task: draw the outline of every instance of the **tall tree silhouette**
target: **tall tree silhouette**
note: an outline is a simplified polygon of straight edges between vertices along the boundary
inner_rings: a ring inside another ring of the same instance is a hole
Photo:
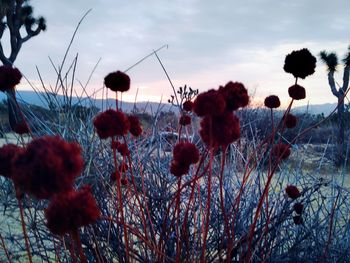
[[[33,9],[28,0],[0,0],[0,60],[4,66],[12,66],[16,59],[24,43],[33,37],[37,35],[42,31],[46,30],[46,20],[42,17],[35,18],[33,15]],[[10,127],[15,131],[25,124],[25,120],[24,120],[17,103],[14,89],[10,89],[6,91],[7,97],[9,116]],[[9,41],[10,51],[8,55],[5,54],[3,46],[3,39],[5,32],[9,32]]]
[[[343,82],[341,86],[335,81],[334,74],[339,66],[338,57],[336,53],[332,52],[329,53],[325,51],[320,52],[320,57],[323,62],[327,65],[328,71],[328,82],[330,87],[333,94],[338,100],[337,119],[338,125],[337,148],[336,164],[340,165],[344,164],[346,151],[344,142],[345,134],[344,112],[345,112],[344,102],[344,98],[348,88],[349,88],[350,59],[350,45],[348,51],[342,61],[344,65],[343,78]]]

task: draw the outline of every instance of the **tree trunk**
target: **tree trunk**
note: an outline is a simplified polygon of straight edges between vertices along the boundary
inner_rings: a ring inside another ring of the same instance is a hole
[[[345,112],[344,101],[344,97],[342,93],[343,92],[340,92],[338,98],[338,113],[337,111],[338,117],[337,121],[338,131],[337,135],[338,133],[336,148],[336,159],[335,161],[337,166],[339,166],[344,165],[345,157],[345,145],[344,141],[345,135],[344,110]]]

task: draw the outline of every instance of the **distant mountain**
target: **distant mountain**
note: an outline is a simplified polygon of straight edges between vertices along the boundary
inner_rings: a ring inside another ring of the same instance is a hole
[[[337,104],[335,103],[327,103],[323,104],[318,104],[301,106],[293,108],[293,112],[301,113],[305,113],[307,112],[310,114],[322,114],[322,113],[326,116],[330,114],[337,106]]]
[[[138,102],[135,104],[131,102],[121,102],[122,107],[121,107],[123,111],[128,112],[132,111],[136,107],[140,111],[144,111],[150,113],[154,113],[158,110],[163,111],[177,111],[176,108],[167,103],[149,102]],[[33,91],[29,91],[17,90],[17,100],[21,103],[26,103],[48,108],[49,100],[46,93],[37,93]],[[115,107],[115,99],[106,99],[108,100],[86,98],[80,99],[76,97],[72,97],[72,104],[79,104],[85,106],[95,106],[100,109],[104,109],[110,107]],[[53,99],[57,102],[64,104],[64,95],[57,95],[55,96],[51,95],[51,99]],[[0,93],[0,101],[5,100],[7,96],[3,93]]]

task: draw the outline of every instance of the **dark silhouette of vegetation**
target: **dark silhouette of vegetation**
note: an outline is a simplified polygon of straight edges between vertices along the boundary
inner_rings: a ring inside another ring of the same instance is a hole
[[[329,53],[325,51],[320,52],[320,56],[321,60],[327,65],[328,71],[328,79],[329,85],[333,94],[338,100],[338,107],[337,111],[338,115],[337,121],[338,127],[337,144],[336,165],[340,166],[340,165],[344,164],[346,151],[345,146],[345,124],[344,115],[345,111],[344,98],[346,94],[349,84],[350,62],[350,45],[348,51],[344,58],[341,60],[344,64],[343,79],[343,84],[340,86],[335,80],[334,75],[339,65],[338,58],[337,54],[333,52]]]

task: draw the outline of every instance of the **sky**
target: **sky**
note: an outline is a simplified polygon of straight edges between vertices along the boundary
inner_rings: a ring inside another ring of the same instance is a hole
[[[93,9],[82,22],[69,52],[65,69],[67,69],[78,53],[78,59],[75,76],[77,80],[74,84],[76,93],[81,95],[82,91],[79,81],[85,84],[97,62],[98,64],[85,93],[90,94],[103,87],[103,79],[109,72],[126,69],[161,46],[168,45],[157,53],[176,88],[185,84],[200,91],[216,88],[232,80],[242,82],[247,88],[255,103],[261,103],[265,96],[274,94],[279,96],[284,104],[288,101],[288,87],[294,83],[293,75],[283,72],[284,57],[293,50],[308,48],[315,57],[321,50],[336,51],[340,58],[344,56],[350,43],[349,35],[350,23],[349,14],[350,0],[295,0],[291,1],[275,0],[247,0],[243,1],[231,0],[212,1],[206,0],[130,0],[126,1],[114,0],[33,0],[34,13],[45,17],[47,21],[47,30],[24,44],[15,64],[36,88],[40,88],[40,83],[36,69],[38,67],[45,85],[55,86],[55,70],[51,63],[49,57],[56,67],[60,64],[77,24],[87,10]],[[132,81],[131,90],[123,95],[124,100],[133,102],[138,89],[137,100],[166,101],[172,93],[172,89],[157,58],[153,55],[127,72]],[[317,104],[337,101],[328,87],[326,67],[318,60],[315,74],[298,83],[307,89],[307,99],[298,104]],[[342,66],[335,76],[342,85]],[[18,89],[31,89],[25,80]]]

